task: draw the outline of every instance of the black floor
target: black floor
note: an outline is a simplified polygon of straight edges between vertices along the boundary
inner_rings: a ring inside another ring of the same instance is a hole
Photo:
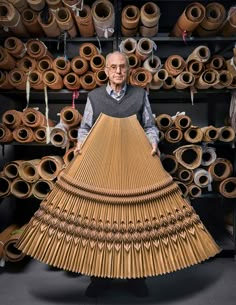
[[[90,304],[161,304],[185,305],[236,305],[236,261],[231,257],[217,257],[201,264],[169,274],[147,279],[147,283],[149,290],[149,297],[141,299],[136,297],[127,289],[127,282],[124,280],[114,280],[110,289],[105,292],[103,296],[93,299],[86,297],[84,293],[90,281],[88,276],[80,276],[60,270],[52,270],[46,265],[32,259],[26,258],[20,263],[7,263],[4,267],[0,268],[0,305],[44,305],[55,304],[62,305],[79,304],[83,305]]]

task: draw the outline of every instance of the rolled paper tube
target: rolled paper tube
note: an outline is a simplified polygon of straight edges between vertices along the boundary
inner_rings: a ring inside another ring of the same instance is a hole
[[[62,108],[60,112],[60,118],[62,123],[70,128],[76,126],[81,122],[82,116],[79,112],[78,110],[71,106],[67,106],[63,108]]]
[[[233,75],[233,79],[231,83],[228,87],[228,89],[235,89],[236,87],[236,75]]]
[[[82,43],[79,49],[79,53],[80,57],[81,57],[87,60],[88,61],[90,61],[93,56],[99,54],[98,51],[97,47],[92,43]]]
[[[52,69],[52,65],[53,59],[52,59],[48,56],[44,56],[44,57],[38,60],[38,67],[37,67],[40,72],[44,72],[44,71]]]
[[[189,185],[188,186],[188,194],[190,198],[197,198],[201,196],[202,194],[202,189],[197,185],[193,183]]]
[[[164,139],[164,132],[160,130],[159,131],[159,142],[163,141]]]
[[[191,52],[187,58],[186,62],[188,63],[189,61],[196,60],[200,62],[205,63],[210,59],[211,53],[210,49],[206,46],[200,45],[194,49],[192,53]]]
[[[160,89],[163,85],[164,81],[166,80],[168,76],[168,72],[164,69],[161,69],[157,71],[153,76],[151,83],[149,85],[149,89],[154,89],[152,90]]]
[[[25,72],[30,72],[28,71],[35,70],[37,67],[37,61],[31,57],[27,55],[26,55],[22,58],[17,60],[16,65],[17,68]]]
[[[0,232],[0,241],[1,239],[0,248],[0,258],[3,258],[4,246],[4,245],[8,239],[11,234],[11,232],[16,231],[14,230],[19,229],[19,226],[16,224],[10,224],[10,225],[5,228],[5,229]]]
[[[180,114],[181,115],[176,115],[176,117],[174,119],[174,123],[175,127],[181,129],[181,130],[185,130],[191,126],[191,122],[192,122],[190,117],[188,115]]]
[[[198,89],[207,89],[214,86],[219,83],[219,74],[217,71],[217,70],[210,69],[206,69],[195,82],[195,87]]]
[[[204,19],[202,21],[196,29],[195,31],[197,35],[203,37],[207,37],[215,35],[226,18],[226,10],[224,6],[218,2],[212,2],[214,3],[209,3],[205,6],[206,12]]]
[[[214,126],[210,125],[211,126],[206,126],[201,128],[201,129],[203,133],[203,137],[202,141],[207,142],[213,142],[217,140],[218,140],[219,136],[219,128],[218,128]]]
[[[236,32],[236,10],[235,6],[232,6],[229,10],[227,16],[227,17],[220,28],[218,34],[223,36],[226,37],[234,36]]]
[[[71,38],[73,38],[77,36],[78,35],[77,30],[77,28],[74,20],[70,9],[66,7],[60,7],[56,10],[55,14],[56,20],[58,24],[58,25],[62,32],[66,30],[70,37]]]
[[[63,160],[65,164],[66,167],[74,157],[74,153],[75,147],[73,147],[71,148],[65,152],[64,157],[63,155]]]
[[[104,69],[105,65],[105,57],[101,54],[97,54],[93,56],[92,57],[90,60],[90,67],[93,73],[94,72],[95,72],[99,70]]]
[[[7,89],[5,90],[13,89],[14,87],[11,83],[10,85],[9,79],[9,75],[7,71],[0,71],[0,89]]]
[[[210,173],[206,170],[201,168],[198,168],[194,170],[194,183],[200,187],[203,188],[207,188],[212,182],[212,178]]]
[[[141,65],[141,61],[135,54],[131,54],[126,57],[128,57],[129,67],[130,69],[134,69],[140,67]]]
[[[26,256],[25,253],[24,253],[16,248],[16,245],[20,237],[24,230],[24,227],[26,226],[21,226],[23,227],[20,227],[14,231],[12,231],[5,243],[4,246],[4,257],[5,261],[14,262],[18,262],[22,260]]]
[[[63,80],[63,79],[60,74],[53,70],[48,70],[43,73],[43,81],[45,85],[49,87],[49,88],[54,90],[58,90],[62,89],[64,85]]]
[[[57,124],[56,126],[51,129],[50,134],[50,140],[53,146],[58,147],[65,148],[68,143],[68,141],[67,130],[61,126],[63,124]]]
[[[179,75],[176,76],[175,83],[175,88],[177,89],[181,89],[181,90],[194,86],[195,81],[195,77],[194,76],[191,72],[186,71],[182,71]]]
[[[163,154],[165,155],[161,156],[161,161],[164,168],[170,175],[174,175],[177,171],[178,167],[178,163],[174,155],[168,154]]]
[[[146,88],[151,81],[152,80],[152,76],[151,72],[145,69],[146,68],[138,67],[140,68],[133,69],[130,75],[130,76],[129,80],[131,85],[138,86],[144,88]]]
[[[101,86],[107,83],[108,81],[108,77],[105,72],[105,69],[101,69],[101,70],[95,72],[94,75],[96,83],[99,86]]]
[[[173,118],[168,114],[161,114],[159,115],[155,118],[156,124],[159,130],[164,131],[165,131],[172,127],[172,126],[174,122]]]
[[[52,181],[57,178],[58,175],[60,171],[61,171],[64,164],[63,158],[60,156],[55,156],[57,155],[53,156],[46,156],[42,158],[38,166],[38,170],[41,177],[43,179],[47,180]]]
[[[192,169],[192,170],[197,168],[200,166],[202,158],[202,150],[201,146],[192,144],[188,145],[184,145],[178,148],[173,152],[178,162],[179,163],[184,167],[188,169]]]
[[[185,10],[183,12],[178,19],[173,28],[171,31],[170,36],[178,37],[182,37],[185,33],[189,35],[192,34],[192,33],[203,20],[205,16],[206,10],[204,6],[201,3],[197,2],[193,2],[186,6]]]
[[[231,142],[235,140],[235,133],[234,129],[230,126],[223,126],[218,129],[219,131],[219,136],[218,140],[224,142]]]
[[[196,78],[197,78],[202,74],[205,69],[204,63],[200,62],[197,60],[192,60],[186,63],[186,70],[193,74],[195,77]]]
[[[80,79],[81,87],[86,90],[91,90],[95,88],[96,88],[97,85],[96,80],[94,74],[95,73],[91,71],[87,71],[85,74],[81,75]]]
[[[30,160],[22,161],[18,169],[19,173],[19,177],[24,180],[30,183],[33,183],[37,181],[40,177],[37,167],[40,161],[40,159],[34,159]]]
[[[34,129],[34,141],[38,143],[46,143],[46,126],[41,126]]]
[[[30,198],[32,195],[32,184],[18,177],[12,181],[11,188],[11,194],[16,197],[22,199]]]
[[[153,76],[159,69],[160,71],[161,65],[161,60],[158,56],[154,55],[152,56],[150,56],[144,61],[143,66],[146,70],[150,71]]]
[[[15,68],[10,71],[9,72],[9,83],[17,89],[20,90],[26,90],[26,86],[27,76],[26,72],[20,69],[16,68]]]
[[[97,34],[98,37],[103,37],[108,38],[112,36],[114,32],[115,20],[115,12],[113,4],[109,1],[105,0],[97,0],[92,4],[91,11],[94,23],[95,30]]]
[[[143,25],[150,28],[153,27],[158,24],[160,17],[161,13],[160,12],[160,8],[153,2],[147,2],[141,6],[140,13],[140,20]]]
[[[12,109],[4,112],[2,116],[2,123],[10,129],[12,130],[13,129],[21,125],[22,123],[22,112]]]
[[[143,37],[153,37],[157,35],[159,28],[159,27],[160,26],[156,25],[153,27],[146,27],[142,25],[140,25],[139,30],[140,36]]]
[[[80,11],[79,10],[79,15],[75,14],[74,13],[74,18],[76,23],[81,37],[92,37],[95,35],[95,31],[91,9],[88,5],[84,4]]]
[[[172,55],[168,57],[164,63],[164,68],[168,73],[168,75],[176,76],[182,72],[185,69],[186,65],[185,60],[179,55]]]
[[[75,56],[77,57],[73,57],[71,61],[71,67],[74,73],[75,72],[78,76],[79,74],[79,76],[84,74],[88,71],[89,67],[88,61],[84,58],[79,56]]]
[[[43,73],[37,70],[34,70],[30,72],[28,78],[29,76],[30,87],[31,87],[36,90],[42,90],[44,89],[43,74]]]
[[[168,75],[168,77],[164,80],[163,85],[163,89],[168,90],[169,90],[175,87],[175,79],[173,75]]]
[[[14,68],[16,64],[16,60],[4,47],[0,46],[0,69],[9,70],[10,70]]]
[[[21,125],[17,127],[13,130],[13,139],[18,142],[21,143],[28,143],[33,142],[34,138],[33,136],[33,132],[31,128],[23,125]]]
[[[62,0],[46,0],[46,4],[47,3],[49,8],[53,11],[63,6],[63,4]]]
[[[10,195],[11,184],[11,180],[3,175],[1,171],[0,176],[0,198],[2,198],[6,197]]]
[[[47,37],[52,38],[58,37],[61,33],[61,30],[58,25],[56,19],[55,15],[53,14],[51,10],[49,10],[49,16],[46,22],[45,20],[43,12],[44,11],[39,12],[38,17],[38,22],[42,29],[44,33]]]
[[[8,1],[8,3],[4,1],[1,1],[0,6],[0,23],[5,29],[10,30],[13,35],[13,36],[22,37],[29,37],[29,34],[26,29],[23,23],[22,24],[21,16],[20,12]]]
[[[19,167],[21,163],[24,160],[17,160],[9,162],[8,162],[4,164],[3,168],[3,172],[6,177],[12,180],[18,177],[19,175]]]
[[[122,36],[127,37],[135,37],[137,35],[138,31],[138,27],[137,27],[133,29],[127,29],[123,26],[121,24],[121,32]]]
[[[212,177],[214,181],[220,181],[224,180],[232,175],[233,171],[233,166],[231,162],[227,159],[223,158],[216,158],[214,162],[208,167],[208,171]]]
[[[22,119],[23,124],[28,127],[34,128],[42,126],[46,126],[47,122],[49,126],[55,126],[55,124],[51,119],[47,120],[45,115],[43,113],[36,109],[31,107],[27,107],[23,112]]]
[[[149,57],[152,54],[153,50],[153,41],[149,38],[142,38],[138,41],[137,46],[135,53],[138,58],[143,61]]]
[[[120,50],[128,56],[135,53],[137,46],[137,40],[133,39],[135,38],[130,37],[125,39],[121,42],[120,46]]]
[[[191,184],[193,181],[193,170],[185,168],[179,167],[176,174],[177,179],[182,182],[186,184],[187,185]]]
[[[37,39],[31,39],[26,42],[27,52],[28,55],[36,60],[40,60],[42,58],[47,55],[48,56],[52,58],[53,58],[53,56],[47,48],[45,44],[41,41]]]
[[[231,84],[233,80],[233,75],[229,72],[231,71],[226,70],[223,70],[219,71],[219,81],[215,86],[214,84],[213,88],[218,89],[228,88]]]
[[[70,128],[68,131],[68,138],[70,142],[77,142],[78,138],[78,127],[72,127],[74,128]]]
[[[80,88],[80,79],[78,75],[75,72],[72,72],[68,73],[68,74],[64,76],[63,81],[65,87],[69,90],[75,90]]]
[[[30,8],[35,11],[37,12],[43,10],[46,4],[46,1],[44,0],[27,0],[27,2]]]
[[[39,22],[38,17],[38,13],[32,9],[28,8],[27,8],[25,9],[24,9],[21,15],[22,17],[22,21],[28,32],[34,37],[41,37],[45,35],[45,34]]]
[[[181,129],[174,127],[172,127],[167,130],[166,129],[165,136],[165,140],[170,143],[177,143],[181,141],[183,137],[183,133]]]
[[[140,12],[139,8],[135,5],[127,5],[122,9],[121,16],[121,25],[126,29],[137,29],[138,26],[140,21]]]
[[[40,178],[40,179],[36,181],[33,185],[32,190],[32,195],[36,198],[40,200],[43,200],[47,195],[53,188],[54,186],[54,182],[52,181],[47,180],[43,179]]]
[[[210,57],[209,62],[206,63],[206,67],[209,68],[217,70],[224,70],[226,67],[226,61],[224,57],[220,55],[214,55]]]
[[[202,148],[202,155],[201,166],[205,166],[205,167],[209,166],[215,161],[217,157],[215,149],[216,148],[204,146]]]
[[[24,1],[20,0],[9,0],[8,2],[12,3],[15,8],[21,13],[22,13],[22,12],[28,5],[27,1],[25,0]]]
[[[61,75],[64,76],[70,72],[71,71],[71,67],[70,62],[69,60],[62,56],[58,56],[60,57],[55,58],[52,63],[52,69],[54,70]]]
[[[180,181],[176,180],[175,182],[176,182],[180,189],[184,197],[187,197],[188,195],[188,188],[186,184]]]
[[[236,56],[231,57],[230,59],[226,60],[226,65],[227,69],[233,76],[234,78],[236,75],[236,68],[235,70],[236,64]]]
[[[18,58],[22,58],[26,53],[26,47],[24,42],[20,39],[16,37],[11,36],[7,38],[6,39],[4,42],[4,47],[10,55],[11,54],[13,57]]]
[[[219,189],[220,194],[224,197],[229,198],[236,198],[236,177],[228,177],[228,178],[220,182]]]

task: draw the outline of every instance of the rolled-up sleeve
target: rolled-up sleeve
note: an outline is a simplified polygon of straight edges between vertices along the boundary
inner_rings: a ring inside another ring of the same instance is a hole
[[[84,111],[83,117],[81,123],[81,124],[78,130],[78,138],[77,138],[79,143],[83,143],[87,136],[89,132],[92,127],[93,123],[93,110],[90,101],[88,97]]]

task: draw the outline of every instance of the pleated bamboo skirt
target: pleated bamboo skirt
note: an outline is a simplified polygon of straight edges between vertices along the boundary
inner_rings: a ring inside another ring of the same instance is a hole
[[[171,272],[199,263],[219,253],[220,249],[211,236],[188,201],[183,197],[178,186],[164,169],[158,156],[151,156],[151,146],[143,129],[135,116],[124,118],[115,118],[102,114],[96,122],[83,145],[81,154],[75,156],[57,180],[53,189],[41,203],[39,208],[30,220],[17,245],[20,250],[36,259],[53,266],[67,270],[91,276],[114,278],[136,278],[154,276]]]

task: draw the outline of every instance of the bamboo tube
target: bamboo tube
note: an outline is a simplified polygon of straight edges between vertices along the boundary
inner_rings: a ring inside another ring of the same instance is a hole
[[[10,179],[6,177],[5,177],[3,172],[0,172],[0,198],[2,198],[6,197],[10,195],[11,183]]]
[[[21,125],[17,127],[13,130],[13,139],[18,142],[21,143],[28,143],[33,142],[34,138],[33,134],[34,134],[32,129],[30,127],[22,125]]]
[[[231,162],[227,159],[223,158],[217,158],[209,165],[208,170],[208,171],[212,177],[213,180],[216,181],[220,181],[224,180],[232,175],[233,171],[233,166]]]
[[[55,155],[53,156],[46,156],[42,158],[41,159],[38,165],[38,171],[41,178],[47,180],[52,181],[57,178],[57,177],[59,173],[62,169],[64,164],[63,159],[61,156],[57,156]]]
[[[71,67],[70,62],[67,58],[60,56],[58,57],[56,57],[52,62],[52,69],[54,70],[61,75],[64,76],[70,72],[71,71]]]
[[[8,162],[4,164],[3,168],[3,172],[6,177],[12,180],[13,179],[17,178],[19,175],[19,167],[22,161],[23,160],[16,160],[14,161]]]
[[[12,109],[13,110],[8,110],[3,113],[2,118],[2,123],[10,129],[12,130],[13,129],[17,127],[22,124],[22,113],[23,112]]]
[[[9,143],[13,141],[13,135],[11,130],[3,124],[1,122],[0,124],[0,143]]]
[[[43,200],[47,195],[53,188],[54,186],[54,182],[52,181],[41,179],[40,179],[36,181],[35,182],[33,185],[32,193],[34,197],[40,200]]]
[[[6,39],[4,42],[4,47],[10,55],[11,54],[13,57],[18,58],[22,58],[26,53],[26,48],[25,43],[18,38],[13,36],[11,36],[7,38]]]
[[[80,9],[79,14],[78,16],[76,13],[74,17],[81,37],[90,37],[94,36],[95,32],[95,31],[91,9],[88,5],[84,4],[82,8]]]
[[[227,198],[236,198],[236,177],[228,177],[228,178],[220,182],[219,189],[220,194],[224,197]]]
[[[0,89],[4,89],[7,90],[12,89],[15,87],[11,85],[9,81],[9,75],[7,71],[0,71]]]
[[[32,195],[32,187],[31,183],[28,182],[18,177],[14,179],[11,184],[11,194],[16,197],[22,199],[30,198]]]
[[[40,159],[31,159],[33,160],[29,160],[23,161],[21,162],[18,169],[19,173],[19,177],[24,180],[30,183],[34,183],[35,182],[40,178],[37,167],[40,161]]]
[[[82,119],[82,116],[77,109],[71,106],[66,106],[61,109],[60,114],[61,123],[64,125],[68,126],[68,128],[71,128],[75,126],[79,125]]]

